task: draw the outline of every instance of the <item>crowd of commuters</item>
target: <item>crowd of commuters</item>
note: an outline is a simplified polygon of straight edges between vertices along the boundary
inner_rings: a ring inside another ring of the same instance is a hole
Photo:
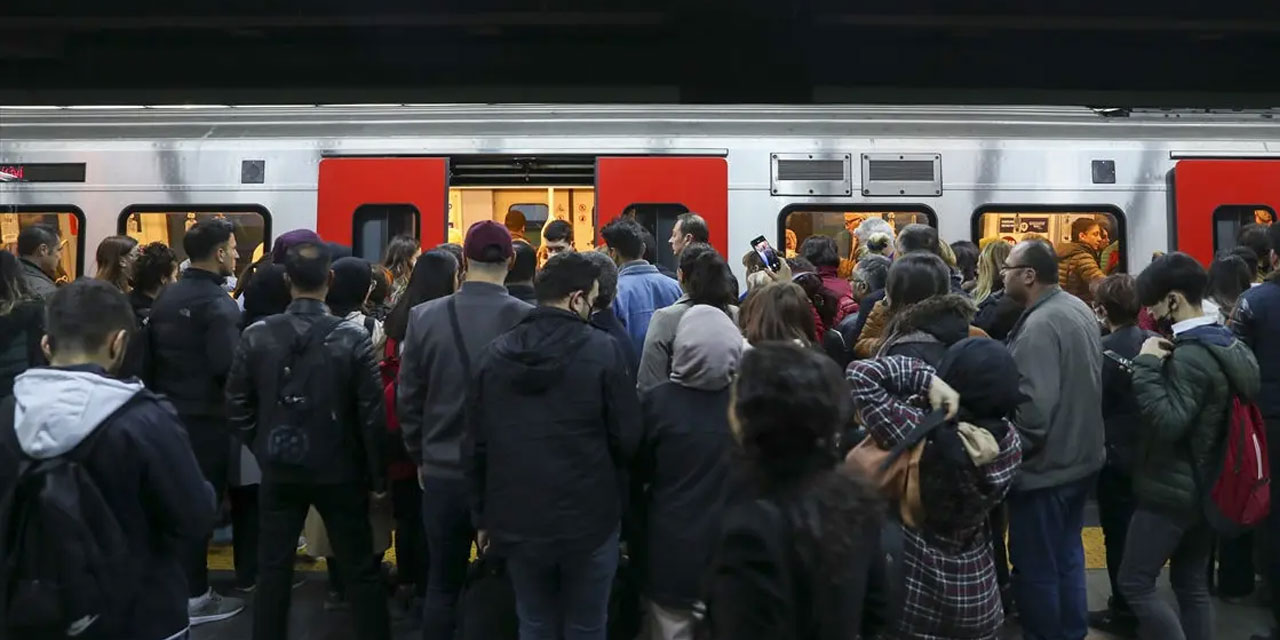
[[[653,233],[626,215],[601,229],[598,250],[577,252],[570,223],[550,221],[536,246],[526,238],[524,217],[473,224],[460,242],[423,251],[414,237],[395,237],[375,264],[304,229],[283,233],[263,259],[238,272],[234,226],[223,220],[200,221],[182,237],[185,267],[168,246],[115,235],[98,246],[96,276],[57,286],[61,241],[54,229],[31,225],[18,238],[18,256],[0,251],[0,377],[0,488],[7,493],[30,468],[17,462],[73,456],[126,536],[137,578],[115,601],[71,622],[72,635],[170,640],[238,614],[252,596],[254,638],[286,638],[299,535],[329,559],[330,605],[352,610],[357,638],[387,639],[396,611],[427,640],[454,639],[467,607],[502,607],[500,599],[464,597],[473,553],[500,562],[514,610],[480,613],[518,618],[518,638],[995,638],[1014,615],[1027,639],[1084,638],[1090,625],[1126,637],[1211,639],[1214,627],[1209,581],[1216,552],[1221,596],[1239,598],[1253,592],[1253,537],[1220,536],[1207,517],[1204,484],[1221,459],[1233,402],[1256,402],[1273,435],[1280,426],[1280,227],[1251,226],[1207,268],[1183,253],[1161,255],[1135,277],[1117,272],[1109,223],[1083,217],[1058,247],[1038,238],[944,244],[933,227],[853,216],[836,236],[809,235],[775,267],[749,252],[744,295],[702,217],[688,212],[675,220],[669,240],[676,271],[660,270]],[[1111,593],[1104,610],[1088,612],[1082,539],[1086,501],[1097,495]],[[211,590],[205,554],[224,503],[233,528],[236,595]],[[1156,578],[1167,564],[1180,613],[1158,595]],[[382,566],[393,527],[397,567]],[[1258,539],[1280,532],[1274,510]],[[638,620],[616,599],[631,594]],[[1280,561],[1264,572],[1280,580]]]

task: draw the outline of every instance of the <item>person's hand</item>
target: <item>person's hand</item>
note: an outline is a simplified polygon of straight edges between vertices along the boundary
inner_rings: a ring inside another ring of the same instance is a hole
[[[489,544],[489,538],[486,530],[477,530],[476,535],[476,546],[478,551],[482,553],[486,551]]]
[[[780,264],[778,271],[765,270],[774,282],[790,282],[792,277],[791,267],[785,259],[780,256],[778,257]]]
[[[934,410],[944,410],[948,419],[952,418],[958,413],[960,397],[958,393],[940,378],[935,375],[931,380],[928,390],[928,400]]]
[[[1142,345],[1139,355],[1151,355],[1163,360],[1172,352],[1173,346],[1168,340],[1160,337],[1149,337]]]

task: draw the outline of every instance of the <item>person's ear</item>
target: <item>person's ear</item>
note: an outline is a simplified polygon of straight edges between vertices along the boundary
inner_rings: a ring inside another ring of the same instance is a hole
[[[108,354],[114,363],[118,364],[122,361],[128,342],[128,332],[122,329],[118,331],[110,341]]]
[[[326,288],[332,288],[333,283],[335,275],[333,270],[331,268],[328,272],[326,280]]]
[[[50,335],[46,334],[41,338],[40,345],[41,349],[46,361],[52,361],[53,357],[53,353],[51,345]]]

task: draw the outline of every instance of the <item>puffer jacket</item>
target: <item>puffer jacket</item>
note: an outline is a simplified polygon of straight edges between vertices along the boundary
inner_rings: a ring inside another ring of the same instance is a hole
[[[164,288],[153,303],[149,318],[148,340],[149,369],[143,377],[148,388],[165,395],[185,421],[191,418],[222,418],[225,414],[225,381],[240,334],[240,310],[224,289],[225,277],[198,268],[188,268],[178,281]],[[193,433],[193,446],[198,451],[207,446],[226,447],[227,433],[207,434]]]
[[[1071,243],[1060,243],[1056,248],[1059,263],[1059,286],[1064,290],[1078,297],[1088,303],[1094,299],[1090,284],[1107,276],[1100,266],[1098,253],[1082,243]]]
[[[975,336],[988,337],[983,330],[969,326],[976,312],[976,307],[968,297],[958,294],[948,294],[927,299],[907,307],[893,317],[887,326],[884,334],[886,337],[878,352],[879,356],[900,355],[914,357],[936,367],[949,346],[967,337]]]
[[[1280,275],[1273,274],[1267,281],[1251,288],[1241,296],[1232,319],[1231,327],[1236,335],[1253,349],[1260,365],[1262,393],[1258,402],[1262,414],[1269,419],[1280,419]]]
[[[236,352],[227,383],[227,411],[231,427],[245,434],[262,464],[263,480],[268,481],[316,484],[363,483],[375,492],[386,491],[387,466],[384,452],[387,433],[383,386],[369,335],[363,327],[350,322],[340,322],[323,338],[328,364],[324,370],[330,375],[329,388],[338,392],[329,398],[343,447],[322,473],[273,466],[264,458],[267,430],[261,429],[274,412],[282,363],[293,345],[280,343],[273,322],[286,322],[299,338],[329,313],[323,302],[312,299],[298,299],[291,303],[285,313],[257,322],[246,328]]]
[[[1200,507],[1197,477],[1202,485],[1209,483],[1208,473],[1228,429],[1227,421],[1233,393],[1252,399],[1259,391],[1258,363],[1249,348],[1226,329],[1210,319],[1208,323],[1175,334],[1173,352],[1163,360],[1151,355],[1140,355],[1134,359],[1133,387],[1144,423],[1138,442],[1134,486],[1135,497],[1139,506],[1163,512],[1175,517],[1194,518]]]

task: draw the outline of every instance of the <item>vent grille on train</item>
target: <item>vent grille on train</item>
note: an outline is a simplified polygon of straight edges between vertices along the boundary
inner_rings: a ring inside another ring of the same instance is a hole
[[[937,154],[884,154],[862,154],[862,193],[867,196],[939,196],[942,192],[941,169],[941,156]]]
[[[549,155],[527,156],[497,155],[455,155],[450,158],[450,186],[486,186],[524,184],[533,184],[551,186],[589,186],[595,183],[595,157],[584,155]]]
[[[851,154],[792,154],[776,153],[771,155],[771,193],[775,195],[820,195],[839,196],[850,195],[852,191],[851,164]]]

